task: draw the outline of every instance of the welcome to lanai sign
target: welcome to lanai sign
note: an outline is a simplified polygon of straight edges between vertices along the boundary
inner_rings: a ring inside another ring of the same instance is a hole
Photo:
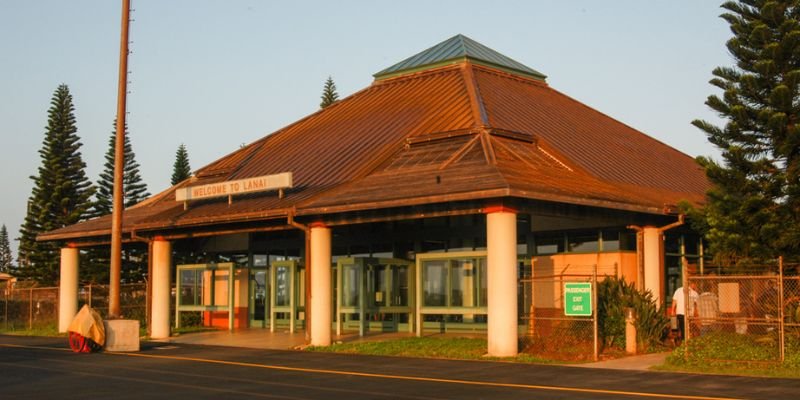
[[[227,181],[210,184],[196,186],[192,186],[176,190],[175,195],[176,201],[181,201],[185,202],[199,199],[228,196],[230,202],[233,195],[274,190],[279,190],[280,193],[284,189],[292,188],[292,172],[286,172],[278,174],[255,177],[239,180]]]

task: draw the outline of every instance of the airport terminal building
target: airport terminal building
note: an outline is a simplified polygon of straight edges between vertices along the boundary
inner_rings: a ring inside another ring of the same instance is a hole
[[[708,183],[701,168],[690,157],[549,87],[543,74],[460,34],[377,73],[371,86],[235,151],[196,171],[192,177],[124,211],[123,242],[148,247],[152,296],[151,337],[169,337],[174,313],[201,312],[206,325],[240,328],[306,330],[313,345],[327,345],[342,331],[394,330],[420,333],[436,329],[481,331],[487,334],[490,356],[516,355],[520,324],[519,279],[534,273],[549,273],[587,265],[613,266],[613,273],[639,283],[661,301],[678,286],[681,262],[703,263],[703,248],[699,237],[683,225],[676,206],[679,202],[702,203]],[[38,239],[63,243],[61,265],[62,286],[61,321],[69,321],[77,310],[78,250],[109,243],[111,219],[108,215],[43,234]]]

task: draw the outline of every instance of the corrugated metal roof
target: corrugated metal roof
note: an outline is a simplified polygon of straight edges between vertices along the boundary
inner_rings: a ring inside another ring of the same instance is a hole
[[[491,66],[497,67],[538,79],[546,79],[545,75],[486,46],[463,35],[459,34],[408,58],[373,75],[377,79],[383,79],[421,70],[433,66],[439,66],[446,63],[467,59],[479,63],[487,63]]]
[[[700,166],[691,157],[644,134],[545,85],[528,80],[522,80],[486,68],[474,67],[475,78],[487,111],[490,126],[531,133],[558,152],[567,160],[579,166],[600,179],[648,188],[657,188],[682,193],[705,193],[709,185]]]
[[[196,177],[177,186],[198,185],[292,171],[295,185],[281,198],[275,193],[258,193],[234,197],[231,205],[223,198],[191,202],[188,209],[174,199],[175,186],[124,213],[123,231],[166,231],[193,226],[283,218],[291,211],[302,216],[462,200],[473,200],[507,196],[653,213],[658,213],[681,200],[701,202],[709,185],[703,172],[690,157],[550,88],[545,82],[467,61],[457,64],[375,82],[367,88],[228,155],[199,170]],[[43,234],[39,239],[50,240],[110,235],[110,217],[103,217]]]

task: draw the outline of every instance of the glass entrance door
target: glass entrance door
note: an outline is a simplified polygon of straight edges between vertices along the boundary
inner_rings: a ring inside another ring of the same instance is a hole
[[[269,314],[270,331],[274,331],[277,326],[284,326],[288,325],[289,331],[293,333],[300,326],[304,325],[305,297],[305,290],[304,267],[295,260],[273,262],[270,267]]]
[[[249,300],[249,311],[250,327],[257,328],[266,328],[268,321],[268,290],[269,286],[268,271],[265,267],[261,269],[250,269]]]
[[[357,327],[362,337],[367,330],[390,331],[401,331],[404,325],[411,332],[413,305],[409,302],[414,297],[409,293],[413,280],[413,270],[411,261],[396,259],[372,258],[354,257],[356,258],[340,258],[337,264],[336,287],[341,289],[337,291],[336,308],[336,325],[337,335],[341,334],[342,330]]]

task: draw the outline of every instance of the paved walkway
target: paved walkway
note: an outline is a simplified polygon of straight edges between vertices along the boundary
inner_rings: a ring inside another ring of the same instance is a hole
[[[225,330],[216,330],[183,334],[165,339],[156,341],[174,343],[197,344],[252,348],[286,350],[302,348],[306,343],[304,330],[293,333],[286,331],[271,332],[266,329],[240,329],[232,332]],[[332,342],[337,343],[349,343],[382,341],[414,336],[414,333],[396,332],[385,333],[381,332],[370,332],[360,338],[357,333],[348,333],[340,336],[332,335]],[[435,336],[443,336],[448,334],[435,334]],[[466,335],[457,335],[462,337]]]
[[[610,369],[625,370],[649,370],[651,367],[664,364],[666,358],[670,353],[666,352],[664,353],[658,353],[630,356],[611,360],[572,365],[577,367]]]
[[[199,332],[184,334],[160,341],[159,342],[209,345],[263,349],[289,350],[302,348],[305,343],[305,331],[290,333],[286,331],[270,332],[266,329],[242,329],[231,332],[226,330]],[[605,361],[568,365],[573,367],[645,371],[654,366],[663,364],[669,353],[657,353],[640,355]],[[347,343],[356,342],[382,341],[414,336],[409,333],[380,333],[372,332],[361,338],[355,333],[338,336],[334,335],[332,339],[334,343],[339,342]],[[436,336],[448,336],[445,334],[436,334]]]

